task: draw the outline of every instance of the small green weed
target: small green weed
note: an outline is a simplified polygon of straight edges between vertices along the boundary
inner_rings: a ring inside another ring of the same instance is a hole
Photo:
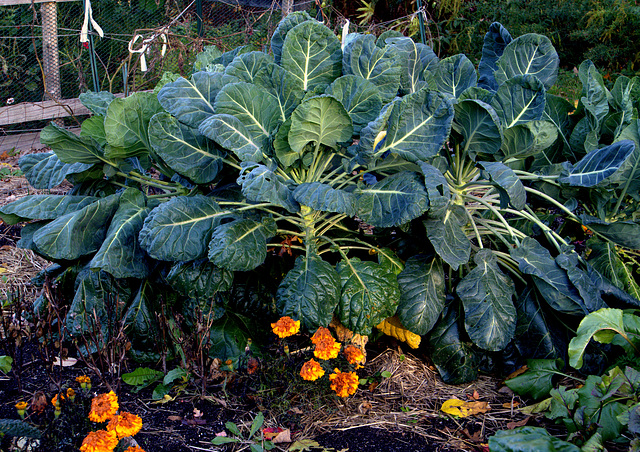
[[[262,452],[265,450],[271,450],[275,447],[272,442],[264,439],[261,434],[258,433],[264,422],[264,416],[262,413],[258,413],[254,419],[246,436],[241,431],[237,424],[230,422],[225,423],[225,428],[234,436],[218,436],[212,440],[212,445],[221,445],[235,443],[245,445],[249,445],[250,450],[253,452]]]

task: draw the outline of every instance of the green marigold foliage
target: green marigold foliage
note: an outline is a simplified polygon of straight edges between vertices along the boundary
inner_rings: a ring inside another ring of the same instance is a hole
[[[299,11],[286,17],[274,33],[270,54],[242,47],[226,53],[209,48],[198,58],[193,75],[164,84],[157,93],[138,93],[120,100],[106,93],[86,93],[82,99],[96,115],[85,121],[79,137],[51,124],[41,136],[53,152],[24,156],[20,166],[34,187],[51,188],[66,179],[74,185],[69,194],[30,196],[3,207],[0,214],[5,222],[27,221],[20,244],[59,264],[47,273],[69,292],[67,325],[76,336],[100,329],[105,340],[113,323],[123,318],[135,349],[145,352],[158,336],[156,311],[184,316],[186,326],[195,324],[195,311],[211,315],[211,355],[224,357],[241,353],[251,324],[267,315],[291,315],[311,331],[336,317],[354,332],[367,335],[382,320],[395,314],[407,328],[427,338],[442,378],[453,383],[474,378],[482,356],[519,358],[562,358],[566,349],[566,328],[589,312],[611,305],[638,304],[637,279],[625,269],[625,248],[640,248],[640,229],[635,212],[640,174],[640,122],[637,118],[637,79],[620,78],[609,91],[590,61],[579,67],[585,92],[578,107],[547,93],[557,77],[558,57],[550,40],[534,33],[514,38],[497,22],[490,27],[478,71],[464,54],[439,60],[431,48],[404,37],[380,38],[351,32],[342,43],[327,27]],[[594,233],[588,244],[590,260],[574,251],[572,240],[582,237],[582,224]],[[39,299],[36,308],[42,310],[48,301]]]

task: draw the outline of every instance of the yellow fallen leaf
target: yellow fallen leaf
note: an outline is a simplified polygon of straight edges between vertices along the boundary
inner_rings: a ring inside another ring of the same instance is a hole
[[[463,417],[484,413],[490,410],[488,402],[474,401],[476,402],[467,402],[453,398],[455,399],[450,399],[444,402],[441,408],[441,411],[454,416]]]
[[[171,396],[167,394],[161,399],[150,403],[153,404],[164,404],[172,401],[176,398]]]

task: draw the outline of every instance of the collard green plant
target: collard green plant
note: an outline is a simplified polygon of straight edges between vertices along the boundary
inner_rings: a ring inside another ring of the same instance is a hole
[[[54,152],[25,157],[21,164],[33,186],[52,187],[66,178],[75,185],[67,196],[28,197],[0,209],[4,222],[33,221],[24,231],[21,244],[73,271],[76,290],[67,323],[76,335],[97,327],[88,317],[108,324],[105,305],[116,299],[131,334],[154,335],[155,312],[166,310],[151,292],[161,286],[170,310],[189,312],[195,305],[212,320],[211,338],[215,354],[241,353],[250,311],[292,316],[310,330],[326,325],[335,317],[352,332],[367,335],[381,321],[396,314],[405,327],[429,338],[435,363],[446,381],[457,382],[474,378],[480,356],[513,347],[526,358],[559,358],[564,325],[604,306],[639,302],[627,293],[636,277],[613,281],[623,258],[612,271],[590,265],[553,221],[563,220],[581,233],[584,223],[603,246],[636,248],[636,217],[615,218],[633,209],[638,143],[632,106],[635,79],[621,82],[609,95],[587,62],[580,70],[586,93],[576,113],[569,103],[546,92],[555,80],[559,60],[549,39],[535,34],[499,41],[494,34],[509,35],[497,23],[486,37],[480,75],[463,54],[440,60],[428,46],[397,36],[377,40],[354,32],[341,41],[326,27],[300,11],[286,17],[273,35],[272,54],[241,48],[225,53],[209,49],[199,57],[193,75],[164,84],[158,93],[137,93],[126,99],[111,99],[105,94],[87,94],[82,101],[99,106],[78,137],[52,124],[41,135]],[[271,289],[259,296],[245,283],[248,272]]]

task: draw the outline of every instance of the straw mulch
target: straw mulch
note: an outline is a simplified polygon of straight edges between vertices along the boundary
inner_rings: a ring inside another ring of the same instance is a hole
[[[312,437],[329,431],[354,429],[365,426],[383,429],[410,432],[459,450],[476,450],[481,443],[486,444],[486,438],[498,430],[512,428],[514,424],[527,422],[527,417],[515,408],[523,402],[496,379],[483,376],[471,383],[457,386],[445,384],[439,377],[434,367],[411,355],[388,349],[365,365],[365,374],[372,375],[386,371],[392,374],[371,391],[360,391],[352,398],[344,402],[335,399],[335,406],[325,406],[307,413],[301,422],[307,426],[303,436]],[[491,411],[466,418],[455,419],[440,410],[444,401],[454,398],[467,401],[487,401]]]

